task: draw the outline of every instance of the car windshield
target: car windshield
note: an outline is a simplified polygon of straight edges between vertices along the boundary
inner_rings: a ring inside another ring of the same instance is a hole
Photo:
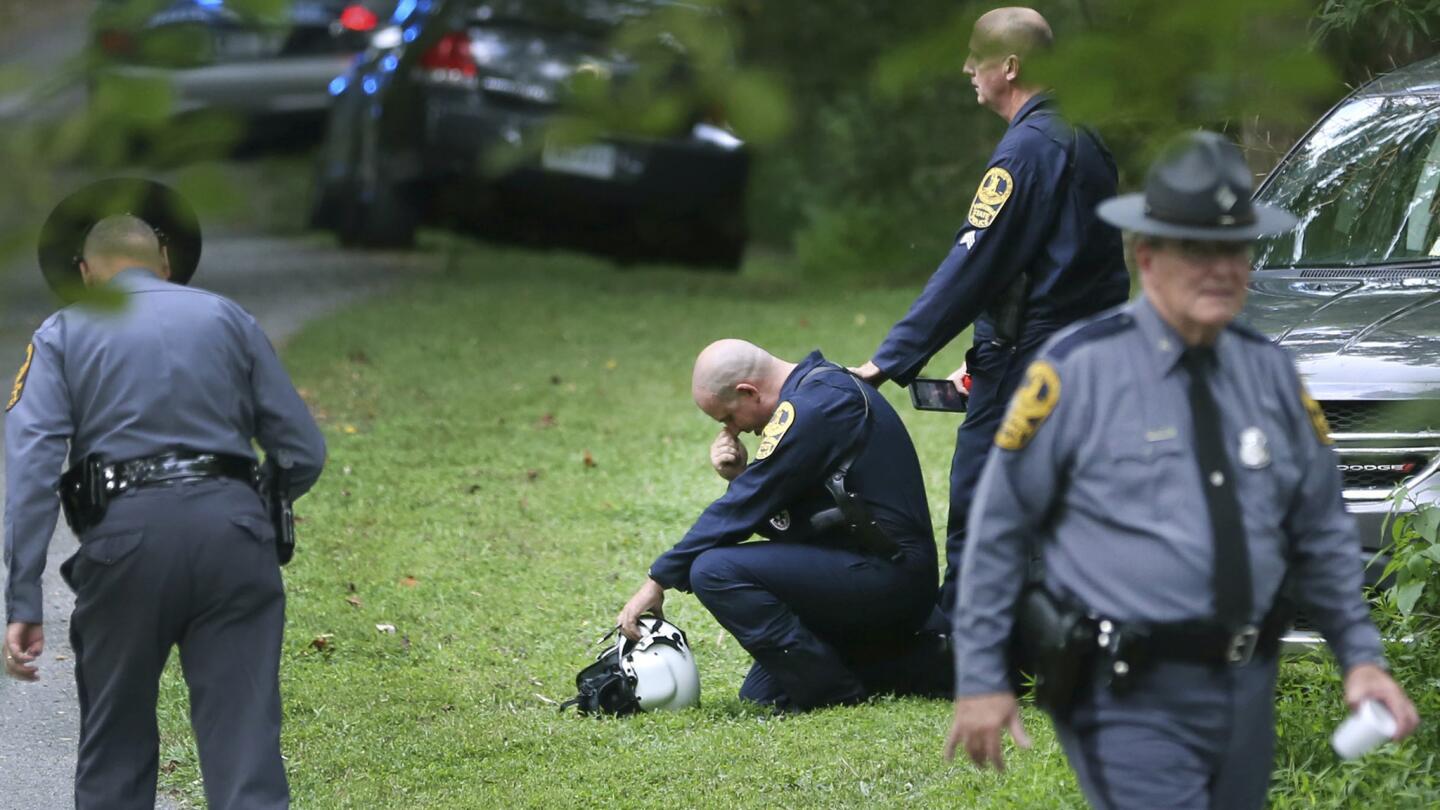
[[[1285,208],[1300,217],[1295,231],[1261,242],[1256,253],[1257,267],[1349,267],[1440,261],[1440,108],[1440,97],[1407,95],[1358,98],[1339,108],[1278,168],[1258,199]]]

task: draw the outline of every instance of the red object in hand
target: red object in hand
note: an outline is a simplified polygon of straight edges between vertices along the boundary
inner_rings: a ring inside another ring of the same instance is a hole
[[[972,379],[970,374],[968,373],[962,375],[960,382],[960,386],[964,393],[968,395],[970,392]]]

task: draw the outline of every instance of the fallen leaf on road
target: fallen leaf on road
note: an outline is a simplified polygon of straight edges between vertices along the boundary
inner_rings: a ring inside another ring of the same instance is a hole
[[[379,633],[394,634],[396,630],[395,626],[391,624],[376,624],[375,627]]]

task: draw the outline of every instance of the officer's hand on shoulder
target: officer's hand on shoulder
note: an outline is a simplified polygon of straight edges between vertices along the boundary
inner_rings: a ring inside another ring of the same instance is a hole
[[[712,444],[710,450],[710,458],[712,466],[721,477],[728,481],[734,480],[745,469],[748,459],[748,454],[744,445],[737,437],[722,429]]]
[[[874,387],[878,387],[887,380],[886,374],[873,361],[868,361],[859,367],[849,367],[848,371],[865,382]]]

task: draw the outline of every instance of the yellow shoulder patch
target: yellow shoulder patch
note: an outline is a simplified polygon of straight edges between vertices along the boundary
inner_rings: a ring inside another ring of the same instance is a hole
[[[795,421],[795,408],[789,401],[783,401],[777,408],[767,425],[763,428],[761,441],[755,457],[757,461],[765,459],[772,455],[783,437]]]
[[[970,225],[978,229],[989,228],[1013,192],[1013,179],[1006,169],[992,166],[983,178],[970,208],[968,219]]]
[[[1026,446],[1033,437],[1038,428],[1058,404],[1061,389],[1059,376],[1053,365],[1043,360],[1037,360],[1028,367],[1025,379],[1010,403],[1003,422],[996,435],[995,443],[997,447],[1007,450],[1019,450]]]
[[[1318,440],[1324,445],[1333,445],[1330,428],[1321,406],[1311,397],[1306,388],[1302,384],[1300,389],[1301,399],[1306,410]]]
[[[25,382],[33,360],[34,352],[33,342],[27,345],[25,359],[15,378],[10,395],[5,408],[6,412],[10,411],[19,401],[23,392]]]

